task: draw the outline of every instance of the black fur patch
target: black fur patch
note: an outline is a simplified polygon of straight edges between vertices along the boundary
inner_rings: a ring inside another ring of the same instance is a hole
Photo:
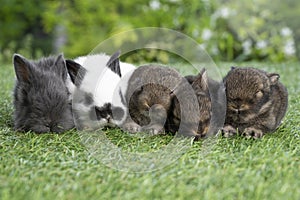
[[[102,107],[95,106],[94,108],[96,113],[97,120],[99,120],[103,118],[106,119],[112,118],[112,113],[111,104],[109,103],[104,104]]]
[[[86,69],[84,68],[79,64],[72,60],[66,60],[66,64],[68,72],[70,76],[71,80],[75,86],[79,87],[80,86],[83,79],[86,73]]]
[[[109,69],[110,69],[115,73],[119,75],[121,77],[120,63],[119,61],[120,51],[118,51],[112,55],[106,65]]]
[[[121,103],[126,106],[126,102],[124,97],[121,91],[121,90],[120,88],[119,93],[121,99]]]
[[[98,120],[105,119],[110,120],[108,119],[121,120],[125,113],[124,112],[122,108],[118,107],[112,107],[110,103],[107,103],[102,106],[103,107],[94,106],[92,107],[90,112],[97,113],[96,114],[96,116],[94,118],[92,113],[90,115],[93,120]]]

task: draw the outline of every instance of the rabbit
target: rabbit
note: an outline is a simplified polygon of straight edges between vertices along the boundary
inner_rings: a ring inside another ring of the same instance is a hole
[[[226,137],[239,133],[249,138],[259,138],[266,134],[275,131],[280,124],[287,110],[288,104],[288,92],[284,85],[279,82],[280,75],[276,73],[268,73],[262,70],[249,67],[243,68],[233,67],[228,73],[223,80],[226,88],[227,106],[225,125],[222,131],[223,135]]]
[[[75,88],[73,91],[73,104],[76,127],[81,130],[84,129],[91,129],[91,130],[107,126],[113,127],[118,125],[117,120],[121,118],[125,111],[120,107],[113,104],[113,95],[117,90],[117,86],[120,81],[122,76],[135,69],[135,66],[128,63],[124,63],[119,60],[120,51],[118,51],[111,56],[104,54],[97,54],[80,57],[73,60],[69,59],[66,60],[67,67],[70,78]]]
[[[171,68],[153,64],[149,64],[138,67],[131,75],[128,81],[128,86],[125,95],[125,102],[127,103],[128,107],[125,120],[121,127],[126,131],[131,133],[142,132],[146,132],[152,135],[163,134],[165,131],[165,124],[170,114],[170,109],[172,109],[173,99],[175,96],[181,101],[191,96],[190,100],[191,102],[188,106],[184,106],[182,115],[186,122],[180,131],[183,134],[187,136],[195,136],[198,124],[197,117],[198,113],[192,111],[196,110],[193,105],[199,106],[198,105],[197,99],[190,84],[175,70]],[[184,95],[180,94],[183,91],[185,91]]]
[[[206,69],[205,68],[200,71],[198,75],[193,75],[185,76],[185,78],[191,85],[197,97],[199,108],[199,115],[197,115],[198,127],[194,132],[196,132],[195,136],[195,140],[208,136],[210,132],[212,134],[216,134],[223,125],[225,116],[226,108],[226,104],[225,89],[223,84],[208,77]],[[180,105],[177,98],[174,98],[173,101],[174,101],[170,116],[166,125],[167,126],[166,130],[173,133],[177,131],[181,122],[180,109]],[[186,98],[182,105],[190,104],[189,98]],[[184,94],[184,90],[182,93]]]
[[[63,55],[59,55],[58,57],[51,57],[43,58],[37,61],[31,61],[18,54],[14,54],[13,59],[14,68],[16,76],[16,80],[13,97],[14,111],[14,129],[17,131],[24,131],[22,132],[32,131],[38,133],[42,133],[51,132],[60,133],[70,129],[74,128],[74,124],[72,114],[72,108],[70,100],[70,95],[66,84],[67,78],[67,71]]]

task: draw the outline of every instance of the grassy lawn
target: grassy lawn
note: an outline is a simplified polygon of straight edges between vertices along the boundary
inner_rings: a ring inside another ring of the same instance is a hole
[[[207,142],[199,142],[190,146],[180,158],[160,169],[150,172],[135,173],[124,170],[116,170],[118,163],[114,163],[109,167],[91,154],[83,143],[77,131],[73,130],[60,135],[52,134],[17,133],[13,131],[11,117],[13,108],[11,97],[14,79],[13,65],[2,65],[0,71],[1,98],[0,103],[0,200],[27,199],[33,200],[41,199],[179,199],[300,199],[300,63],[280,64],[250,63],[242,63],[241,66],[250,65],[270,71],[280,73],[282,82],[286,85],[289,91],[289,109],[282,125],[277,131],[258,140],[250,140],[238,137],[228,139],[220,137],[216,138],[207,151]],[[133,152],[150,153],[161,148],[170,142],[172,135],[153,137],[133,137],[116,129],[106,131],[107,135],[111,142],[122,148],[128,154]],[[232,63],[221,63],[220,67],[223,74],[229,69]]]

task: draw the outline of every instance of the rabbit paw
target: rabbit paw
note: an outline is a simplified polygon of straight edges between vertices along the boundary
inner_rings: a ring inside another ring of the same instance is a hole
[[[262,131],[258,129],[250,127],[248,128],[246,128],[243,133],[244,136],[246,136],[246,138],[253,138],[255,139],[260,138],[264,135]]]
[[[153,124],[151,125],[150,125],[142,127],[141,131],[144,132],[146,132],[150,134],[151,135],[156,135],[164,133],[164,130],[163,126],[157,124]]]
[[[222,136],[227,137],[231,137],[237,134],[237,129],[236,129],[230,125],[228,125],[224,127],[221,129]]]
[[[130,123],[125,123],[122,127],[123,130],[131,133],[136,133],[141,131],[141,126],[134,122],[128,122]]]

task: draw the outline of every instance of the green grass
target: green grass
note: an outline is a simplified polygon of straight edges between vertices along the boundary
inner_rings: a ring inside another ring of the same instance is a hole
[[[289,109],[282,125],[277,131],[258,140],[250,140],[240,137],[227,139],[220,137],[216,138],[212,143],[201,142],[195,143],[186,150],[187,152],[178,159],[162,168],[151,172],[141,171],[140,173],[126,172],[126,168],[116,170],[120,164],[116,162],[109,167],[100,160],[96,159],[97,155],[91,155],[81,139],[77,131],[72,130],[60,135],[56,134],[50,134],[18,133],[13,131],[11,117],[13,108],[11,95],[14,79],[13,67],[9,65],[1,66],[0,73],[1,94],[0,105],[0,200],[27,199],[73,199],[199,199],[300,199],[300,67],[300,63],[278,64],[252,63],[244,63],[240,65],[250,65],[280,73],[282,82],[289,88]],[[133,137],[116,129],[116,130],[105,131],[110,141],[121,148],[125,154],[130,154],[135,152],[153,155],[155,151],[163,148],[173,139],[170,135],[154,137]],[[225,74],[231,63],[221,63],[221,74]],[[108,151],[101,154],[110,155],[111,151],[108,147]],[[133,164],[133,169],[139,161]]]

